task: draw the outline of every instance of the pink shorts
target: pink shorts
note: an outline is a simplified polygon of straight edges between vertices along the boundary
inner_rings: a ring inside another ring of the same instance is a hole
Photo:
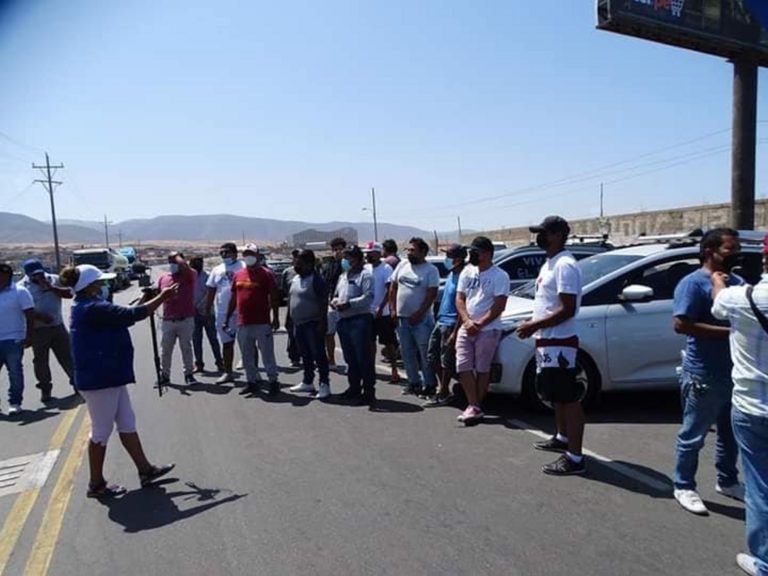
[[[501,330],[495,329],[482,331],[474,335],[468,335],[464,328],[460,328],[457,335],[456,344],[456,364],[458,373],[473,371],[480,373],[486,373],[490,372],[492,362],[501,334]]]
[[[91,433],[90,438],[93,443],[106,446],[115,424],[119,433],[136,433],[135,417],[126,385],[122,386],[95,390],[80,390],[81,394],[85,400],[91,421]]]

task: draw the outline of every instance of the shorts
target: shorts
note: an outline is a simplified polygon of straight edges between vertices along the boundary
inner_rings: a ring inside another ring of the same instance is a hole
[[[459,328],[456,340],[456,359],[457,369],[459,373],[474,371],[478,373],[489,373],[491,369],[491,364],[501,336],[501,330],[495,329],[481,331],[474,335],[469,335],[464,328]]]
[[[224,318],[216,317],[216,328],[219,339],[222,344],[227,344],[232,343],[236,340],[237,322],[237,315],[233,314],[230,318],[228,325],[228,329],[232,334],[228,334],[222,327]]]
[[[337,323],[339,319],[339,315],[338,311],[329,308],[327,314],[327,322],[326,335],[334,335],[337,330]]]
[[[536,363],[537,367],[536,386],[536,393],[547,402],[566,404],[577,402],[584,393],[583,385],[578,382],[576,378],[578,371],[576,364],[577,349],[573,347],[555,346],[536,347]]]
[[[372,335],[372,340],[375,344],[377,340],[383,346],[388,346],[396,343],[395,329],[392,323],[392,318],[388,315],[379,317],[374,317]]]
[[[448,326],[436,324],[431,334],[428,349],[427,356],[428,362],[434,365],[438,364],[444,369],[455,372],[456,368],[456,350],[454,344],[448,345],[448,339],[454,330],[454,326]]]
[[[135,417],[126,385],[94,390],[79,390],[85,400],[91,421],[91,429],[90,440],[95,444],[106,446],[115,424],[119,433],[136,433],[136,426]]]

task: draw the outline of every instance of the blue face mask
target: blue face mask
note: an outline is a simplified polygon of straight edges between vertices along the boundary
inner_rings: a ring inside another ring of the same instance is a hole
[[[342,259],[341,262],[341,268],[343,272],[346,272],[350,270],[351,266],[350,262],[346,259]]]
[[[230,265],[234,263],[234,259],[230,257],[226,257],[222,258],[222,260],[225,265]]]
[[[106,285],[102,285],[100,289],[100,298],[104,300],[108,300],[110,292],[109,287]]]
[[[454,266],[453,263],[453,259],[449,258],[446,258],[444,261],[444,265],[447,270],[450,271],[452,270]]]
[[[169,270],[171,274],[177,274],[179,270],[179,265],[176,263],[171,263],[169,266]]]

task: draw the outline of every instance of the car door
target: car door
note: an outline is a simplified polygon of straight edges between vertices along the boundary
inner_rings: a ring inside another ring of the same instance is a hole
[[[543,250],[538,251],[528,251],[518,254],[514,254],[499,263],[498,266],[504,270],[508,275],[510,279],[510,288],[513,289],[529,281],[537,278],[540,269],[546,259],[546,255]]]
[[[678,282],[686,275],[699,267],[698,258],[689,253],[647,264],[612,283],[615,299],[606,310],[606,347],[610,379],[615,389],[647,388],[666,388],[676,386],[676,368],[680,363],[680,354],[685,345],[684,337],[674,332],[672,314],[674,290]],[[653,289],[653,297],[644,302],[622,302],[619,298],[622,289],[630,285],[643,285]]]

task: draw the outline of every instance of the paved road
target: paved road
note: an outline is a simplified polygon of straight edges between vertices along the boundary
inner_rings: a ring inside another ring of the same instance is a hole
[[[135,472],[114,436],[106,462],[109,479],[129,485],[130,493],[108,504],[86,499],[87,467],[82,452],[87,426],[84,407],[65,403],[43,410],[29,386],[24,419],[1,422],[0,459],[41,452],[61,441],[61,452],[45,485],[32,499],[29,493],[0,497],[0,564],[5,574],[172,575],[246,574],[251,575],[436,575],[455,574],[490,575],[710,575],[739,574],[733,560],[743,543],[743,507],[715,494],[711,445],[704,451],[700,473],[701,491],[713,514],[703,519],[682,511],[672,499],[668,480],[679,413],[674,394],[637,394],[608,397],[590,416],[585,445],[593,452],[587,477],[555,478],[544,476],[539,467],[553,458],[530,447],[540,430],[551,431],[550,417],[532,413],[508,398],[493,398],[486,423],[468,429],[456,423],[457,408],[422,409],[414,397],[400,397],[398,387],[380,381],[380,411],[316,402],[284,391],[274,401],[242,397],[238,386],[214,386],[214,375],[204,376],[196,387],[175,386],[160,400],[150,384],[153,379],[148,322],[133,328],[138,383],[132,390],[141,435],[151,459],[178,463],[172,477],[154,488],[139,490]],[[285,371],[281,376],[284,388],[298,382],[302,375]],[[333,392],[344,390],[343,376],[333,375]],[[180,358],[176,355],[173,380],[181,381]],[[276,337],[283,366],[285,334]]]

